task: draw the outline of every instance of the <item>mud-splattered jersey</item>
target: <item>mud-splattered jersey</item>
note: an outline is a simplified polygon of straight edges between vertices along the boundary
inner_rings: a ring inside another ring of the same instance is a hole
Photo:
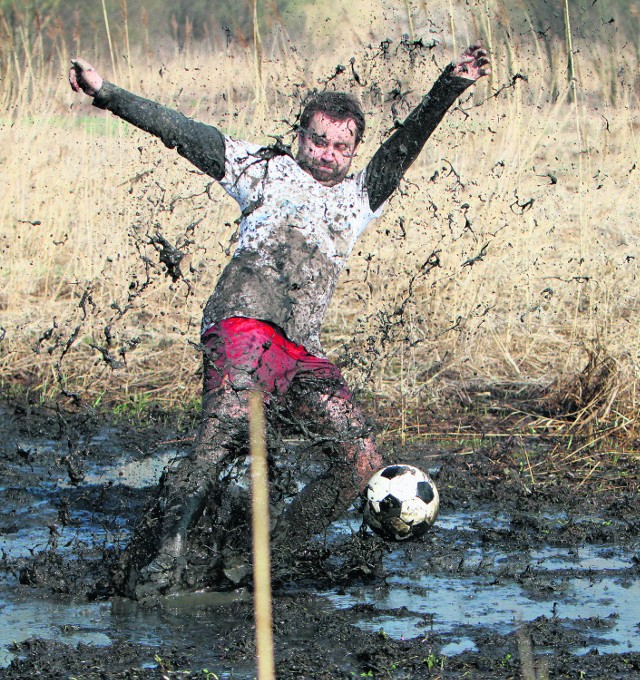
[[[339,276],[360,234],[377,214],[371,210],[362,172],[347,178],[333,187],[325,187],[306,172],[289,155],[279,155],[263,161],[260,146],[225,138],[225,174],[220,184],[239,204],[242,214],[235,253],[223,272],[204,312],[203,328],[229,316],[243,316],[269,321],[281,327],[290,339],[313,353],[320,353],[320,328]]]
[[[219,279],[203,313],[203,330],[220,320],[234,316],[243,316],[273,323],[280,327],[289,339],[304,346],[310,353],[321,354],[320,335],[321,326],[339,276],[358,237],[377,215],[452,103],[473,82],[453,75],[448,67],[421,102],[381,146],[364,170],[331,187],[325,187],[299,166],[290,154],[229,138],[212,126],[192,120],[179,113],[105,82],[94,100],[94,105],[106,109],[159,138],[204,172],[215,178],[241,207],[238,246]]]

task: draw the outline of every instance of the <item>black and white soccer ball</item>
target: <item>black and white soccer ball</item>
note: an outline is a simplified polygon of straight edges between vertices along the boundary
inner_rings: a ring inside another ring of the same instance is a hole
[[[401,541],[421,536],[435,521],[439,510],[439,493],[433,481],[428,474],[413,465],[389,465],[375,473],[369,481],[365,491],[364,514],[365,521],[375,533],[386,539]]]

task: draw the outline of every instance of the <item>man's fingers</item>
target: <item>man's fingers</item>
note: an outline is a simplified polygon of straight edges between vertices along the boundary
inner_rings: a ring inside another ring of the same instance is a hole
[[[483,65],[489,63],[488,54],[487,50],[479,50],[473,53],[469,52],[464,54],[459,58],[457,63],[462,65],[467,64],[475,63],[478,65]]]
[[[69,82],[71,87],[74,92],[80,92],[81,88],[78,81],[78,67],[74,64],[69,71]]]
[[[82,70],[89,70],[94,68],[88,62],[81,58],[71,58],[71,63],[76,67],[77,67]]]
[[[83,59],[79,58],[73,58],[70,60],[72,64],[72,68],[76,73],[76,79],[78,76],[82,77],[84,72],[95,72],[94,67],[89,63]]]
[[[477,44],[470,47],[465,51],[461,57],[461,60],[471,60],[475,59],[479,57],[488,57],[488,51],[481,46],[483,45]]]
[[[79,92],[80,88],[77,82],[76,73],[74,68],[71,68],[69,72],[69,82],[71,87],[74,92]]]
[[[461,76],[475,81],[476,80],[491,73],[489,53],[479,42],[470,46],[454,63],[454,73]]]

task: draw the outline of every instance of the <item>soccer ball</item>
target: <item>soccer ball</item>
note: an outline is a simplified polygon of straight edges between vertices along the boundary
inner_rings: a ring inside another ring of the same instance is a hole
[[[436,487],[429,475],[416,467],[408,465],[390,465],[380,470],[372,476],[365,490],[364,519],[373,531],[384,538],[400,541],[420,536],[435,522],[439,508],[439,495]]]

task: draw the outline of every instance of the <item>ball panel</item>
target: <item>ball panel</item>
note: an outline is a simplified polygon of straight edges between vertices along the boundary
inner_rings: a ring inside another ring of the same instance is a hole
[[[379,473],[381,477],[389,480],[394,478],[405,473],[410,469],[409,466],[401,465],[391,465],[382,469]]]
[[[424,480],[418,482],[416,486],[416,497],[423,501],[427,505],[432,502],[435,498],[435,493],[433,485],[428,481]]]
[[[418,524],[427,520],[428,514],[428,507],[421,499],[414,497],[402,503],[400,516],[408,525]]]
[[[391,531],[387,537],[396,540],[404,540],[408,538],[412,537],[413,533],[412,531],[412,527],[399,518],[395,518],[391,520],[390,525]]]
[[[415,497],[417,484],[423,477],[421,472],[415,469],[409,469],[404,474],[393,479],[390,483],[390,493],[391,493],[403,501],[408,500]]]
[[[387,515],[391,517],[395,517],[400,516],[402,510],[403,504],[401,500],[397,498],[393,495],[387,495],[379,504],[380,514]]]
[[[382,475],[383,469],[377,473],[369,480],[366,492],[367,498],[372,501],[382,501],[390,492],[389,479]]]

